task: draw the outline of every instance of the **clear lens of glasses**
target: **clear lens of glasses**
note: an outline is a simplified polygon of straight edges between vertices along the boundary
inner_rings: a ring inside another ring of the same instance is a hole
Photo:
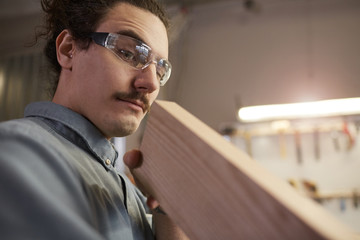
[[[96,36],[98,33],[94,33],[93,38],[96,43],[101,45],[109,49],[114,53],[121,59],[126,62],[131,66],[137,69],[144,69],[150,65],[155,62],[157,75],[160,82],[160,86],[164,86],[170,77],[171,73],[171,65],[169,61],[165,59],[161,59],[153,54],[151,48],[142,42],[138,40],[131,37],[112,33],[106,34],[106,40],[102,41]],[[104,33],[99,33],[103,36]]]

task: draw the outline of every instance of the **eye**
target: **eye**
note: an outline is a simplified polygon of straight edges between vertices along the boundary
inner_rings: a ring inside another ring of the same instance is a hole
[[[133,62],[136,61],[135,56],[135,54],[130,51],[125,50],[123,49],[119,49],[117,54],[124,60],[129,62]]]
[[[162,74],[158,72],[157,73],[157,79],[160,80],[162,79]]]
[[[159,80],[162,80],[163,76],[165,75],[166,69],[164,65],[164,62],[161,60],[157,63],[156,68],[156,72]]]

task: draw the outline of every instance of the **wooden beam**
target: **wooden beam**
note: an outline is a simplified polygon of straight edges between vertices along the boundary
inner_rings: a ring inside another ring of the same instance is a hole
[[[227,141],[223,137],[174,102],[156,101],[153,105],[147,123],[142,143],[140,148],[144,157],[142,167],[133,172],[135,176],[160,203],[162,207],[167,213],[184,231],[192,239],[244,239],[248,240],[311,239],[360,239],[353,231],[345,226],[327,212],[315,202],[300,195],[289,184],[273,175],[244,153]]]

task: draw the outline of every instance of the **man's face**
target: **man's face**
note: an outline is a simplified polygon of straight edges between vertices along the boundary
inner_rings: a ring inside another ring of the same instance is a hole
[[[125,136],[132,133],[136,130],[147,111],[159,93],[160,84],[157,77],[155,64],[152,64],[148,67],[142,70],[134,69],[125,62],[116,57],[111,51],[92,42],[88,50],[82,50],[76,49],[73,58],[73,63],[71,71],[71,83],[69,88],[72,103],[69,107],[87,118],[100,129],[101,132],[108,138],[116,136]],[[168,44],[167,33],[164,25],[158,17],[149,12],[125,3],[120,3],[111,9],[99,25],[95,32],[120,33],[138,38],[151,47],[153,52],[162,58],[168,58]]]

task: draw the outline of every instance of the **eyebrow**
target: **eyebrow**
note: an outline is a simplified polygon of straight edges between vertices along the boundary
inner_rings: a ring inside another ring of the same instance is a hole
[[[149,47],[151,51],[153,51],[151,46],[143,40],[143,38],[139,37],[141,36],[137,34],[137,33],[132,30],[121,30],[115,33],[131,37],[139,41],[144,44],[148,47]],[[159,56],[156,52],[155,55]],[[166,59],[168,58],[163,58]],[[162,58],[161,56],[160,58]]]
[[[148,45],[137,33],[131,30],[121,30],[116,33],[118,34],[125,35],[133,38],[147,45]]]

